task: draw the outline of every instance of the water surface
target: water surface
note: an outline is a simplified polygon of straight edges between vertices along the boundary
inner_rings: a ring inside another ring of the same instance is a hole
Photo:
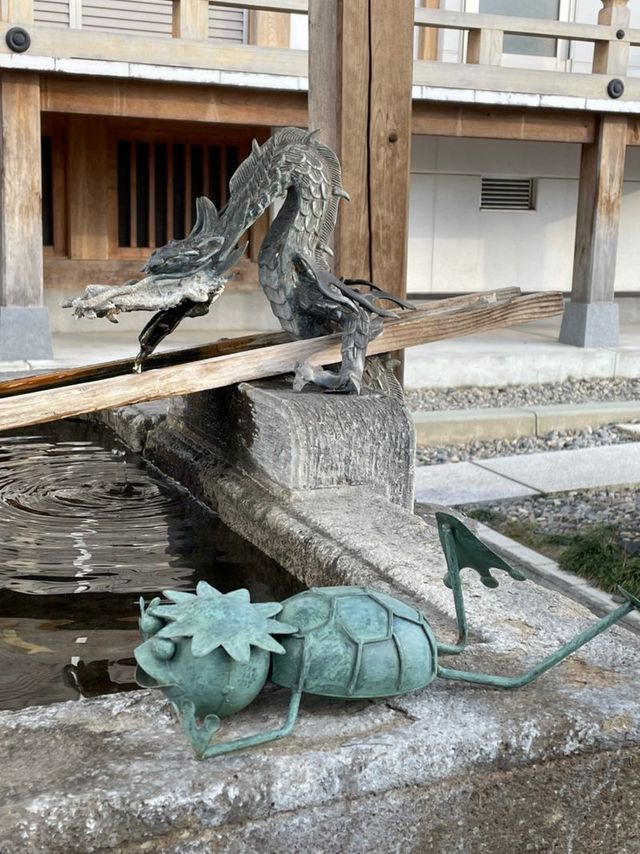
[[[221,523],[218,518],[134,454],[125,451],[109,433],[98,431],[86,421],[67,421],[0,436],[0,708],[15,708],[134,688],[132,650],[139,641],[137,629],[138,600],[142,594],[147,601],[166,588],[191,591],[202,578],[224,592],[248,586],[255,601],[280,600],[300,590],[300,585],[277,565]]]

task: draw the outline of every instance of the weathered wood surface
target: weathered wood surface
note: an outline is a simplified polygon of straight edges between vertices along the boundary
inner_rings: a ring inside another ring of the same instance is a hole
[[[104,379],[24,394],[0,401],[0,430],[55,420],[107,408],[201,391],[293,371],[298,362],[307,361],[315,365],[337,363],[340,359],[340,335],[331,335],[313,339],[292,341],[192,362]],[[437,305],[405,314],[394,320],[386,320],[383,334],[369,344],[369,354],[389,352],[424,343],[512,325],[562,313],[563,301],[561,293],[534,294],[507,299],[494,293],[470,306],[462,302],[456,307]]]
[[[161,120],[167,120],[167,104],[171,104],[171,119],[177,121],[250,125],[267,127],[285,125],[305,127],[307,122],[306,92],[293,91],[257,90],[223,86],[193,85],[163,82],[162,86],[149,81],[101,78],[84,78],[53,75],[42,77],[41,96],[42,112],[67,113]]]
[[[599,302],[613,300],[614,292],[617,245],[621,202],[622,198],[627,134],[627,121],[624,115],[602,115],[600,120],[597,138],[593,143],[583,145],[581,159],[572,290],[572,300],[579,302]]]
[[[370,51],[369,47],[368,0],[351,0],[350,4],[336,0],[311,0],[309,11],[309,129],[320,131],[320,139],[336,152],[342,166],[342,183],[349,193],[352,201],[341,205],[338,221],[333,237],[334,269],[337,274],[370,279],[370,232],[368,178],[368,146],[362,142],[368,139]]]
[[[0,206],[2,213],[0,217],[0,304],[6,306],[42,306],[43,282],[41,190],[40,84],[38,75],[29,72],[3,71],[0,75]]]
[[[415,100],[412,109],[412,133],[417,134],[495,139],[509,139],[582,143],[592,142],[595,138],[597,119],[595,114],[582,111],[569,111],[553,109],[534,109],[435,102]],[[640,143],[640,131],[633,136],[636,145]]]
[[[204,39],[198,40],[125,35],[85,30],[76,30],[40,25],[34,25],[29,28],[32,42],[28,56],[51,57],[58,59],[83,59],[110,62],[131,63],[136,66],[147,65],[156,65],[195,69],[205,69],[293,76],[307,76],[307,58],[306,51],[299,50],[257,47],[251,45],[214,43]],[[9,27],[4,23],[0,28],[0,53],[12,53],[5,43],[5,34]]]
[[[68,134],[68,162],[72,165],[68,172],[67,185],[68,189],[69,257],[75,259],[106,260],[109,256],[109,206],[105,197],[105,177],[108,171],[107,128],[105,118],[98,116],[87,117],[75,115],[69,117]],[[135,203],[135,192],[131,196]],[[132,221],[136,222],[135,211]]]

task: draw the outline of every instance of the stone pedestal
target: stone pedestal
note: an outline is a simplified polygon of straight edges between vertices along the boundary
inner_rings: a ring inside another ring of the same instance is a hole
[[[413,507],[413,484],[415,437],[411,416],[400,400],[390,395],[367,390],[360,396],[332,395],[313,390],[297,393],[286,380],[267,380],[175,399],[170,404],[167,427],[178,435],[189,435],[221,461],[246,474],[272,490],[299,495],[315,490],[348,486],[365,486],[393,503],[409,509]]]
[[[617,347],[619,342],[619,306],[613,302],[594,302],[588,303],[568,302],[565,307],[559,339],[561,343],[587,348],[606,347]]]
[[[39,360],[51,359],[53,355],[48,311],[47,307],[0,306],[0,361]]]

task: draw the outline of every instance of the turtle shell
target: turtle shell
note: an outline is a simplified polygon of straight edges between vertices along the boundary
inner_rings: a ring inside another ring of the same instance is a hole
[[[367,587],[327,587],[309,589],[286,600],[277,619],[298,627],[298,632],[279,639],[287,654],[272,657],[272,682],[282,686],[324,696],[363,698],[391,696],[419,689],[429,684],[434,677],[437,663],[437,647],[435,638],[423,615],[416,609],[398,599]]]

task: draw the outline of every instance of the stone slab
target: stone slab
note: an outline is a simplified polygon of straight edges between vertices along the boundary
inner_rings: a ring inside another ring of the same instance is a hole
[[[640,423],[619,423],[615,425],[621,432],[626,434],[640,441]]]
[[[48,311],[45,307],[0,306],[0,362],[12,362],[22,360],[44,360],[51,359],[53,355]]]
[[[630,485],[640,483],[640,442],[573,450],[544,452],[510,457],[499,457],[488,460],[477,460],[474,465],[489,472],[503,476],[539,492],[548,493],[607,486]]]
[[[417,442],[431,445],[461,443],[490,438],[516,438],[536,435],[536,414],[523,408],[504,408],[485,408],[470,410],[447,410],[428,412],[414,412],[413,417]]]
[[[588,427],[597,427],[617,421],[632,420],[640,418],[640,401],[599,401],[576,404],[561,404],[532,407],[531,411],[535,414],[537,435],[543,435],[553,430],[576,430]]]
[[[423,503],[433,503],[447,505],[460,505],[536,495],[537,490],[500,474],[488,470],[470,462],[461,462],[438,465],[416,467],[415,478],[415,489],[416,501]]]

